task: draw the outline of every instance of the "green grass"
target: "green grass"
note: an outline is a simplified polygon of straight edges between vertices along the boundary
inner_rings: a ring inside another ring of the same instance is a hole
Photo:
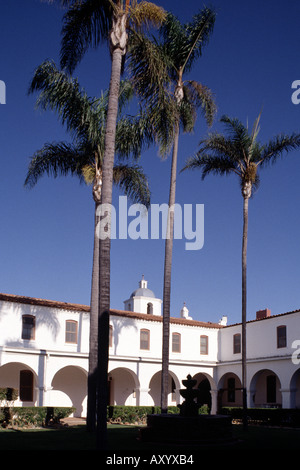
[[[242,426],[234,425],[233,428],[234,436],[236,440],[234,444],[220,445],[211,445],[207,447],[202,446],[198,449],[178,446],[167,446],[161,443],[159,444],[143,443],[138,440],[138,427],[134,426],[113,425],[109,425],[108,429],[109,451],[130,451],[141,452],[146,451],[159,453],[180,453],[201,451],[207,449],[233,450],[270,449],[276,450],[287,449],[299,449],[300,435],[300,429],[267,428],[255,426],[249,426],[248,431],[244,433]],[[0,451],[7,450],[84,450],[95,450],[95,436],[87,432],[84,425],[80,425],[56,429],[34,429],[18,430],[6,429],[0,431]]]

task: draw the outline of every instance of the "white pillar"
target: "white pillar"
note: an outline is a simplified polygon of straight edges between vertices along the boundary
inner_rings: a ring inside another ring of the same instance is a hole
[[[211,415],[215,415],[217,412],[217,404],[218,390],[210,390],[211,398],[211,409],[210,413]]]
[[[279,389],[280,393],[281,391],[282,399],[282,408],[288,408],[288,410],[291,406],[291,398],[290,389]]]
[[[38,366],[38,406],[44,406],[46,405],[46,401],[47,381],[47,369],[48,355],[46,350],[40,350]]]
[[[150,399],[149,393],[150,389],[148,388],[138,388],[136,389],[137,397],[137,404],[140,406],[150,406],[154,403],[150,403],[149,405],[149,397]]]

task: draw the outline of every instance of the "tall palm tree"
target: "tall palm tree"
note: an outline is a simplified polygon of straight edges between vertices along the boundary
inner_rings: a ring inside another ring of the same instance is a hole
[[[253,193],[253,189],[259,185],[259,177],[258,170],[275,161],[284,153],[300,147],[300,134],[278,135],[265,144],[260,144],[258,139],[260,115],[259,114],[251,131],[239,119],[223,116],[220,121],[226,126],[228,136],[215,132],[200,142],[200,148],[196,155],[189,159],[183,169],[201,169],[203,179],[210,173],[219,175],[236,174],[239,179],[243,200],[243,224],[242,247],[242,377],[243,399],[243,419],[244,427],[247,428],[246,361],[246,329],[247,307],[247,254],[248,232],[248,208],[249,200]]]
[[[102,175],[102,203],[110,207],[112,200],[112,182],[115,148],[116,127],[118,111],[118,102],[120,79],[128,42],[128,35],[132,29],[139,29],[150,24],[160,25],[165,17],[165,11],[151,2],[131,0],[64,0],[70,7],[64,17],[61,57],[61,65],[72,72],[80,61],[89,47],[97,47],[101,41],[109,41],[111,60],[111,71],[109,89]],[[106,447],[106,417],[107,395],[107,377],[109,333],[110,285],[110,211],[104,219],[109,222],[105,228],[108,234],[107,238],[99,240],[99,292],[98,315],[98,398],[97,421],[97,444],[100,449]],[[100,232],[104,233],[103,226]]]
[[[91,298],[88,389],[87,428],[91,431],[95,429],[96,395],[96,379],[98,348],[98,329],[97,324],[98,306],[99,246],[96,234],[98,229],[101,198],[105,127],[107,111],[107,94],[103,94],[99,99],[88,97],[84,89],[80,87],[76,79],[72,79],[58,69],[53,61],[46,61],[37,68],[29,88],[30,94],[38,90],[37,106],[41,108],[55,110],[73,137],[73,142],[46,143],[43,147],[34,154],[30,162],[24,186],[33,187],[44,174],[56,176],[70,174],[78,177],[80,181],[92,185],[92,190],[95,207],[94,244]],[[140,155],[143,147],[151,143],[151,133],[145,116],[141,115],[134,117],[121,115],[117,122],[116,143],[116,151],[119,158],[119,163],[114,165],[113,174],[113,181],[115,185],[120,187],[133,201],[139,202],[148,207],[150,202],[150,195],[147,180],[141,168],[135,164],[128,165],[123,162],[124,158],[131,155],[135,161]],[[127,82],[122,82],[119,100],[122,108],[131,96],[132,89]]]
[[[161,407],[163,413],[167,412],[169,375],[168,371],[169,357],[169,337],[172,259],[173,245],[174,211],[176,188],[178,149],[180,130],[191,132],[194,128],[197,108],[201,107],[208,125],[211,125],[216,109],[212,93],[208,88],[195,80],[185,79],[185,74],[189,73],[197,60],[202,54],[203,49],[212,33],[215,21],[215,12],[209,8],[204,8],[195,15],[190,23],[182,24],[173,14],[168,13],[167,18],[160,30],[160,41],[147,39],[135,34],[130,44],[129,55],[133,83],[145,103],[149,106],[153,121],[153,127],[156,131],[163,151],[167,151],[171,142],[173,146],[171,168],[169,195],[169,212],[167,234],[165,242],[164,278],[163,295],[163,338],[162,361]]]

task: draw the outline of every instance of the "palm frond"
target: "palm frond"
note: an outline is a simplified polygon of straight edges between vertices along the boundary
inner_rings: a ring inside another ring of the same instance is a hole
[[[46,174],[55,178],[59,176],[73,175],[78,177],[82,182],[82,167],[89,163],[86,152],[84,152],[76,146],[63,142],[58,143],[47,143],[31,157],[24,185],[27,187],[31,188],[35,186],[40,178]]]
[[[217,133],[211,134],[200,142],[200,148],[196,155],[190,158],[182,170],[199,168],[202,172],[202,178],[204,178],[210,173],[215,173],[220,175],[234,173],[238,175],[243,195],[243,197],[249,197],[244,194],[245,187],[249,187],[251,198],[253,195],[252,189],[258,189],[260,181],[258,170],[259,165],[263,166],[269,163],[274,163],[283,153],[300,147],[300,134],[293,133],[292,135],[281,134],[270,140],[268,144],[262,146],[257,140],[259,129],[260,114],[255,122],[251,132],[249,132],[248,127],[243,125],[240,120],[226,116],[221,117],[221,122],[227,127],[228,135],[219,134]]]
[[[214,94],[212,92],[209,88],[194,80],[189,80],[185,82],[184,93],[188,98],[191,103],[196,107],[200,107],[208,125],[211,126],[215,117],[217,110]]]
[[[53,62],[46,62],[37,69],[28,92],[41,91],[37,101],[38,105],[44,109],[50,109],[57,112],[62,123],[67,124],[67,129],[72,133],[74,143],[62,143],[46,144],[32,156],[24,185],[32,188],[44,174],[55,177],[59,176],[74,175],[87,184],[93,184],[96,174],[96,164],[101,171],[104,152],[105,130],[107,114],[107,92],[103,92],[100,98],[88,98],[85,92],[79,86],[78,81],[69,77],[65,73],[58,70]],[[152,127],[148,117],[143,112],[136,116],[120,115],[117,123],[116,142],[116,155],[120,158],[132,158],[136,159],[140,156],[143,149],[148,148],[153,141]],[[123,180],[119,167],[117,184],[126,190],[133,199],[135,188],[138,192],[137,197],[143,198],[143,203],[148,201],[149,194],[146,190],[146,179],[142,180],[142,173],[140,167],[134,167],[131,173],[127,166],[123,164]],[[132,85],[127,81],[121,81],[120,94],[121,109],[125,106],[133,94]],[[135,178],[131,184],[129,180],[131,175]],[[87,132],[91,127],[94,132]]]
[[[130,78],[133,84],[135,90],[141,102],[142,107],[146,109],[151,121],[151,126],[160,149],[161,156],[169,152],[173,142],[174,132],[174,118],[177,117],[178,111],[171,86],[171,81],[168,72],[168,63],[169,59],[165,52],[155,39],[151,40],[143,35],[131,35],[127,59],[129,68]]]
[[[195,169],[201,169],[202,173],[202,179],[204,179],[207,175],[211,173],[220,175],[233,173],[234,171],[236,174],[237,170],[235,164],[231,159],[226,156],[213,156],[203,151],[198,151],[196,155],[187,160],[186,164],[181,171],[184,171],[188,169],[194,170]]]
[[[216,17],[215,11],[213,9],[205,7],[198,13],[194,16],[192,22],[188,23],[186,27],[188,37],[188,41],[190,46],[190,50],[186,57],[183,66],[188,72],[190,70],[195,59],[201,56],[203,48],[208,42],[213,31]]]
[[[118,102],[119,112],[121,114],[123,110],[133,98],[134,96],[134,89],[132,84],[130,80],[129,79],[125,79],[120,81],[119,94]],[[108,92],[107,95],[108,97]]]
[[[166,20],[160,29],[160,33],[161,43],[163,46],[165,51],[165,55],[169,58],[171,65],[170,69],[172,73],[172,78],[176,80],[180,66],[184,61],[188,53],[188,43],[184,26],[177,17],[172,14],[173,13],[168,12]]]
[[[121,188],[124,192],[133,202],[140,203],[144,205],[148,208],[150,204],[150,196],[151,196],[148,184],[148,180],[141,167],[136,165],[124,165],[120,164],[115,166],[113,172],[113,179],[115,184]]]
[[[189,99],[187,90],[185,88],[184,92],[184,96],[180,103],[180,126],[183,132],[189,133],[193,132],[195,124],[197,118],[197,114],[195,108],[195,107],[190,99]]]
[[[300,147],[300,134],[296,133],[292,133],[291,135],[281,134],[277,135],[266,144],[262,149],[258,163],[262,166],[264,166],[271,163],[275,163],[279,157],[280,157],[285,153]]]
[[[129,44],[128,61],[131,78],[135,89],[143,105],[147,107],[149,113],[152,117],[152,127],[160,146],[160,155],[166,155],[170,150],[173,143],[175,126],[178,121],[185,132],[192,132],[196,119],[196,109],[200,106],[207,123],[211,125],[216,112],[216,107],[212,92],[206,87],[195,81],[188,81],[183,88],[182,98],[177,101],[175,90],[177,89],[179,77],[181,82],[182,68],[191,55],[191,49],[201,49],[200,42],[205,43],[205,38],[209,36],[214,20],[213,10],[206,10],[202,13],[202,22],[200,13],[196,18],[198,27],[199,44],[194,35],[192,26],[182,25],[178,19],[172,14],[168,12],[166,20],[160,31],[160,41],[141,34],[135,34],[131,36]]]
[[[256,119],[255,119],[252,130],[251,134],[252,140],[252,142],[255,142],[259,133],[260,129],[259,122],[260,124],[261,115],[261,111],[260,113]]]
[[[247,127],[237,118],[232,118],[226,115],[223,115],[220,120],[221,123],[225,124],[226,129],[227,127],[227,132],[231,135],[234,140],[239,141],[243,141],[250,140],[249,132]]]
[[[79,86],[77,79],[72,79],[64,72],[59,70],[53,61],[45,61],[36,69],[32,80],[29,87],[29,94],[39,90],[40,93],[36,101],[36,106],[44,110],[49,109],[56,111],[61,119],[62,124],[67,126],[67,130],[76,135],[88,136],[89,139],[96,140],[99,126],[104,116],[98,111],[104,108],[107,101],[103,95],[101,99],[92,98],[88,96],[84,89]]]
[[[70,74],[72,73],[83,57],[89,47],[97,47],[99,43],[107,40],[109,31],[111,26],[112,16],[112,8],[110,0],[85,0],[84,2],[80,1],[74,2],[65,14],[63,18],[62,38],[60,63],[62,68],[66,68]]]
[[[130,37],[128,48],[127,61],[129,69],[129,73],[130,79],[133,84],[135,90],[144,102],[156,100],[156,96],[166,91],[170,83],[170,80],[168,72],[168,57],[164,52],[163,48],[159,45],[155,39],[152,40],[144,35],[139,34],[135,34]]]
[[[187,72],[191,70],[194,60],[202,54],[202,48],[206,45],[213,30],[215,21],[215,12],[211,9],[205,7],[194,16],[191,22],[183,25],[176,16],[171,13],[168,13],[167,18],[160,31],[164,43],[168,54],[172,59],[173,65],[177,72],[181,69],[185,69]]]
[[[123,159],[129,156],[135,160],[140,158],[142,151],[147,149],[150,145],[154,143],[154,134],[152,130],[152,124],[148,115],[142,113],[136,116],[123,116],[118,120],[117,125],[115,148],[116,153],[119,159]]]
[[[200,151],[205,152],[209,151],[213,156],[218,157],[230,156],[231,159],[235,165],[238,165],[243,156],[237,143],[231,138],[217,132],[209,133],[207,137],[203,139],[199,142]]]
[[[166,18],[166,13],[164,9],[151,2],[145,1],[144,0],[139,2],[133,0],[129,12],[129,19],[132,26],[134,30],[139,31],[144,28],[148,29],[153,26],[154,27],[160,27],[164,22]]]
[[[79,3],[83,0],[60,0],[61,5],[64,6],[69,6],[75,3]],[[55,0],[48,0],[50,2]]]

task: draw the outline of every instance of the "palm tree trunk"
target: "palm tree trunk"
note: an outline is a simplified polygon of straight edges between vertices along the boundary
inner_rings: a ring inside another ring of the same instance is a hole
[[[90,313],[90,326],[89,349],[89,362],[88,383],[87,390],[88,388],[87,401],[87,430],[93,433],[96,429],[96,399],[97,379],[98,345],[98,297],[99,275],[99,245],[97,235],[96,233],[99,220],[97,213],[99,202],[95,202],[95,214],[94,237],[93,262],[92,273],[91,298]]]
[[[243,230],[242,253],[242,380],[243,402],[243,425],[245,430],[247,427],[247,385],[246,362],[246,327],[247,305],[247,249],[248,227],[248,205],[249,197],[244,195],[243,212]]]
[[[171,271],[172,263],[173,241],[174,217],[174,210],[176,187],[177,164],[178,152],[179,130],[179,124],[177,121],[175,129],[174,141],[172,157],[169,198],[169,211],[167,233],[165,244],[164,280],[163,295],[163,322],[162,327],[163,331],[162,336],[162,366],[161,389],[161,413],[167,413],[168,402],[169,368],[169,347],[170,311],[171,285]]]
[[[99,291],[98,314],[98,357],[97,390],[97,448],[103,450],[107,448],[107,418],[108,388],[107,384],[108,376],[109,326],[110,294],[110,236],[99,241]],[[123,50],[116,46],[112,52],[111,78],[110,81],[107,118],[105,140],[105,150],[103,162],[102,204],[106,204],[111,205],[112,201],[113,171],[115,147],[115,139],[118,108],[118,101]],[[108,230],[110,235],[110,221]],[[107,217],[110,219],[110,213]]]

